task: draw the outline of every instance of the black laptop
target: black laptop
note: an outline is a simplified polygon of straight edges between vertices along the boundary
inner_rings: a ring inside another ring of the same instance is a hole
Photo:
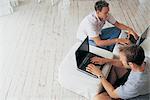
[[[86,70],[87,65],[88,67],[88,64],[92,63],[91,60],[92,57],[97,57],[95,56],[100,57],[102,57],[90,52],[89,50],[89,46],[88,37],[87,37],[80,46],[75,53],[77,65],[77,68],[78,70],[83,72],[93,77],[97,78],[97,76],[96,76],[91,73],[87,71]],[[101,70],[105,64],[102,65],[98,64],[93,64],[96,66],[100,68]]]
[[[132,45],[133,44],[139,45],[146,39],[149,29],[149,25],[144,32],[138,39],[137,41],[132,34],[131,36],[130,34],[129,39]]]

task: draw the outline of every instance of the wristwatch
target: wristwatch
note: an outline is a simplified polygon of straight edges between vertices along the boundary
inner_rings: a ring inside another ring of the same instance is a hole
[[[99,75],[98,78],[101,79],[106,78],[102,75]]]

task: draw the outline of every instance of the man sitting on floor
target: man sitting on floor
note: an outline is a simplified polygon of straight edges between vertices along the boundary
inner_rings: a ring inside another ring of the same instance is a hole
[[[106,49],[112,52],[115,45],[115,43],[128,44],[130,43],[128,39],[124,39],[124,38],[117,39],[119,36],[121,32],[121,30],[126,30],[135,37],[136,40],[138,37],[138,35],[133,30],[133,29],[123,24],[122,24],[115,20],[115,19],[109,12],[109,5],[106,1],[102,0],[100,0],[95,3],[95,11],[84,18],[80,24],[77,33],[77,38],[82,41],[88,36],[89,36],[89,44],[92,45],[100,47],[104,49]],[[113,25],[116,27],[105,28],[107,29],[102,29],[106,21],[107,21]]]
[[[113,65],[112,69],[109,75],[110,79],[111,79],[109,83],[109,78],[108,81],[107,81],[103,74],[101,70],[92,64],[89,64],[86,70],[96,75],[101,79],[101,83],[106,91],[96,95],[95,98],[95,100],[111,100],[112,98],[116,99],[120,98],[122,99],[135,100],[148,100],[150,99],[149,95],[150,91],[150,58],[146,57],[145,59],[145,56],[144,51],[142,47],[135,45],[131,45],[133,46],[127,46],[120,48],[120,52],[119,53],[120,59],[115,59],[101,58],[95,57],[90,60],[93,61],[91,62],[100,64],[109,63]],[[116,87],[116,89],[113,85],[117,86],[116,85],[115,82],[117,79],[118,78],[122,77],[123,80],[124,75],[127,79],[127,81],[119,86]],[[126,74],[128,68],[132,69],[131,70],[131,72],[127,73]]]

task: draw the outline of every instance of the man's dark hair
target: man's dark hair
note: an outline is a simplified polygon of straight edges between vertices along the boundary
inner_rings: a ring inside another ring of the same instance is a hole
[[[128,46],[122,47],[120,48],[120,52],[123,52],[124,53],[126,57],[127,63],[131,62],[136,64],[140,66],[141,64],[142,66],[142,62],[143,63],[145,58],[145,54],[143,48],[140,46],[134,45],[130,45],[132,46]]]
[[[96,2],[94,7],[96,12],[97,11],[99,11],[97,10],[101,11],[103,7],[108,7],[109,5],[106,1],[102,0],[100,0]]]

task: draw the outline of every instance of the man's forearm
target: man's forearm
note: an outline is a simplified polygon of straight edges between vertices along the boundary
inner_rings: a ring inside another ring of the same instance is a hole
[[[121,67],[122,69],[123,65],[122,62],[120,60],[116,59],[112,59],[104,58],[105,60],[104,61],[105,63],[109,63],[117,67]]]
[[[101,40],[97,42],[99,43],[95,43],[99,46],[109,46],[113,44],[118,43],[118,39],[113,39],[109,40]]]
[[[105,79],[107,78],[101,78],[101,82],[103,86],[109,95],[110,97],[118,99],[116,98],[120,98],[119,97],[114,91],[115,90],[113,86]]]
[[[131,29],[127,26],[121,23],[117,22],[115,24],[116,27],[122,30],[128,30]]]

